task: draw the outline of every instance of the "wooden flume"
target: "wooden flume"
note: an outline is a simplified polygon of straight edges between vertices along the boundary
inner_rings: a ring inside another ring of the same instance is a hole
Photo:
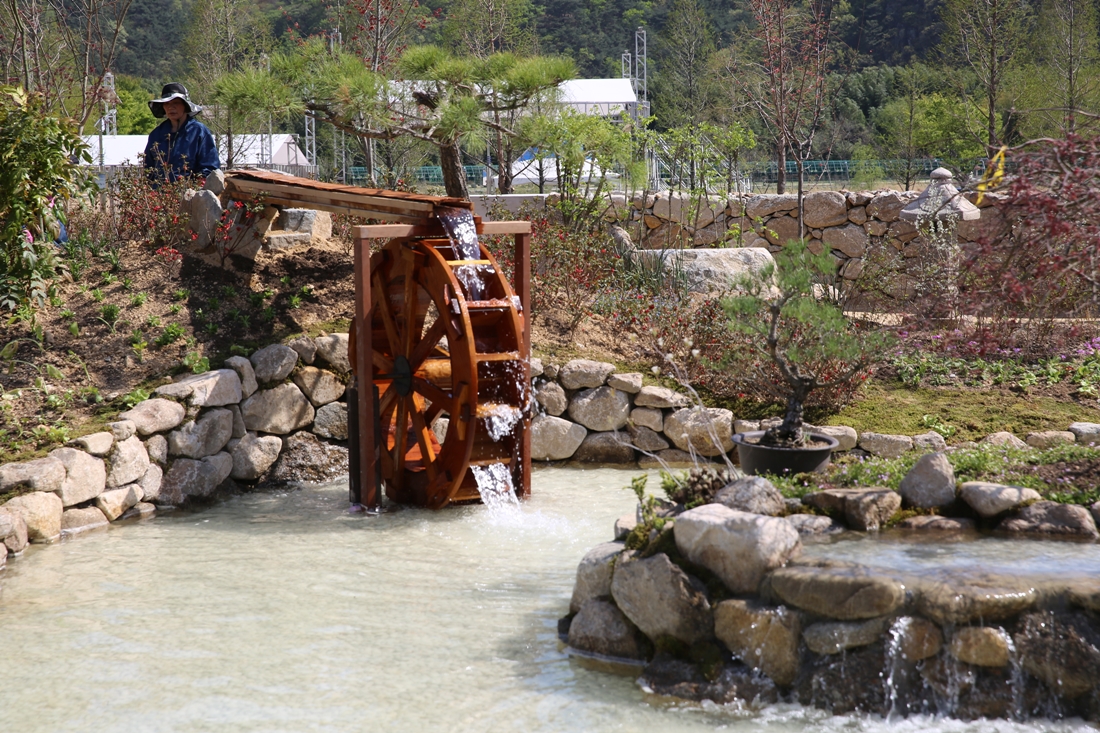
[[[382,485],[392,501],[433,508],[481,499],[471,467],[503,463],[508,469],[518,496],[530,494],[529,392],[530,388],[530,223],[521,221],[488,222],[472,217],[478,235],[513,235],[515,267],[511,283],[490,251],[480,242],[478,258],[466,258],[448,237],[436,216],[437,207],[472,209],[470,201],[324,183],[259,171],[229,171],[225,180],[230,197],[282,206],[304,207],[393,222],[354,228],[355,306],[349,351],[353,372],[349,420],[353,502],[377,509]],[[484,290],[471,295],[457,268],[476,268]],[[390,240],[371,256],[372,241]]]

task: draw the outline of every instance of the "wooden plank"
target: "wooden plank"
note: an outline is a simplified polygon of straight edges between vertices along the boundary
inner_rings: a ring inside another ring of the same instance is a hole
[[[492,362],[517,361],[521,359],[520,352],[511,352],[481,353],[475,353],[475,360],[481,362]]]
[[[388,199],[426,203],[432,206],[445,206],[472,209],[473,205],[469,200],[446,196],[434,196],[383,189],[360,187],[344,184],[332,183],[267,171],[243,169],[234,169],[226,172],[226,182],[233,180],[262,181],[320,191],[342,192]]]
[[[358,207],[392,211],[396,213],[419,215],[431,215],[435,208],[430,203],[363,195],[338,191],[325,191],[297,186],[260,181],[239,180],[233,182],[232,188],[255,193],[281,195],[295,199],[343,202],[354,204]]]
[[[275,204],[291,208],[308,208],[364,218],[372,218],[383,219],[410,224],[424,222],[423,218],[395,214],[391,212],[377,211],[362,209],[357,209],[341,206],[276,197],[264,196],[264,203]]]
[[[372,363],[373,350],[370,314],[371,302],[370,250],[369,241],[359,238],[354,245],[355,309],[355,340],[356,377],[359,388],[359,398],[356,406],[359,426],[359,443],[351,448],[359,451],[359,482],[362,502],[370,509],[378,508],[380,501],[379,488],[376,482],[376,443],[374,412],[374,387]]]
[[[497,222],[483,222],[477,229],[478,234],[494,235],[499,234],[530,234],[531,230],[531,226],[530,222],[524,221],[499,221]]]
[[[530,256],[531,242],[530,226],[527,231],[516,233],[514,240],[514,290],[520,302],[520,316],[522,324],[522,341],[520,349],[523,360],[521,383],[526,391],[530,389],[531,327],[531,260]],[[531,495],[531,446],[530,415],[525,413],[517,428],[518,432],[516,444],[520,459],[519,464],[516,468],[519,474],[514,483],[518,496],[527,497]],[[523,401],[528,402],[526,393]]]
[[[427,224],[420,226],[399,224],[364,225],[356,228],[356,235],[366,239],[379,238],[414,237],[439,237],[447,235],[439,224],[433,220]],[[515,234],[529,234],[531,229],[530,222],[521,221],[501,222],[481,222],[475,217],[476,232],[480,235]]]
[[[469,266],[490,265],[493,263],[489,260],[479,259],[468,259],[464,260],[448,260],[444,262],[450,267]]]

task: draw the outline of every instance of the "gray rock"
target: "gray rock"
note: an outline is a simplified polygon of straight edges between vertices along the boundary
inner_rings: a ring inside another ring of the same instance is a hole
[[[587,429],[595,431],[609,431],[618,430],[626,425],[629,418],[630,406],[630,399],[628,394],[610,387],[605,386],[593,389],[583,389],[570,400],[568,412],[573,421],[584,425]]]
[[[577,567],[576,578],[570,603],[570,613],[577,613],[585,603],[596,598],[610,595],[611,581],[615,562],[624,549],[623,542],[606,542],[595,546],[586,553]]]
[[[585,359],[576,359],[568,362],[561,368],[558,378],[563,388],[571,390],[589,388],[597,388],[604,385],[609,375],[614,372],[615,368],[613,364]]]
[[[846,223],[849,217],[846,198],[843,193],[832,191],[815,191],[805,195],[803,199],[803,219],[806,227],[819,229],[829,227],[835,227]]]
[[[161,435],[153,435],[146,440],[145,444],[146,450],[150,460],[163,467],[167,465],[168,457],[168,448],[167,439]]]
[[[558,417],[540,415],[534,417],[531,422],[531,455],[533,460],[563,460],[572,457],[587,435],[587,431],[583,426]]]
[[[338,371],[347,373],[351,371],[351,366],[348,355],[348,333],[337,333],[318,337],[314,339],[317,348],[316,355]]]
[[[870,487],[857,489],[831,489],[807,494],[802,502],[835,517],[842,516],[851,528],[863,531],[876,531],[900,509],[902,501],[900,494],[885,488]]]
[[[953,469],[945,454],[941,452],[924,454],[900,482],[899,491],[904,503],[908,506],[923,508],[945,507],[956,500],[956,487]]]
[[[1074,433],[1067,431],[1039,431],[1028,433],[1025,438],[1025,443],[1030,447],[1042,450],[1048,449],[1058,445],[1074,443],[1076,439]]]
[[[630,414],[630,420],[635,426],[648,428],[653,431],[659,433],[663,431],[663,413],[661,409],[646,407],[635,407]]]
[[[869,645],[879,640],[888,627],[889,621],[883,617],[860,622],[821,622],[810,625],[803,630],[802,636],[808,648],[818,654],[828,655],[837,654],[843,651]]]
[[[582,606],[570,624],[568,636],[568,644],[575,649],[611,658],[645,659],[645,648],[639,637],[639,631],[615,605],[605,600],[591,599]]]
[[[907,518],[898,523],[897,528],[901,529],[952,532],[967,532],[977,529],[974,519],[947,517],[932,515],[921,515]]]
[[[857,431],[849,426],[815,426],[812,432],[834,438],[838,441],[837,451],[846,451],[851,450],[857,446],[859,438]]]
[[[899,457],[913,448],[913,441],[910,436],[900,435],[881,434],[870,432],[865,432],[860,437],[858,444],[860,448],[875,456],[891,459]]]
[[[778,597],[786,603],[825,617],[840,620],[858,620],[890,615],[905,602],[907,588],[899,582],[882,576],[875,570],[848,567],[836,569],[807,565],[800,565],[776,569],[770,576],[771,587]]]
[[[1068,427],[1068,431],[1074,434],[1077,442],[1082,444],[1089,445],[1100,443],[1100,423],[1082,422],[1074,422]]]
[[[35,543],[46,543],[55,541],[59,538],[61,529],[61,518],[64,508],[61,500],[55,493],[36,491],[17,496],[9,500],[3,507],[21,515],[25,523],[29,541]]]
[[[119,414],[119,418],[133,422],[139,435],[143,437],[174,428],[184,421],[186,409],[180,404],[171,400],[160,398],[153,398],[139,403],[133,408]]]
[[[629,394],[636,394],[642,389],[642,373],[612,373],[607,380],[607,386]]]
[[[234,370],[238,375],[241,385],[242,398],[246,399],[254,393],[257,389],[258,385],[252,363],[249,359],[242,356],[234,356],[225,360],[225,366]]]
[[[755,593],[766,572],[781,566],[801,552],[801,543],[798,532],[783,519],[736,511],[717,504],[707,504],[684,512],[677,517],[673,530],[677,547],[691,562],[706,568],[717,575],[733,593]]]
[[[174,460],[163,478],[160,492],[157,498],[157,504],[175,506],[181,505],[191,497],[209,497],[214,491],[231,473],[233,466],[233,458],[227,453],[222,452],[199,460],[180,458]]]
[[[64,511],[61,518],[61,534],[66,537],[75,535],[95,529],[108,526],[109,521],[102,511],[97,507],[87,507],[83,508],[71,508]]]
[[[715,634],[731,653],[778,684],[785,686],[792,684],[797,677],[800,669],[799,639],[801,628],[801,622],[798,614],[782,606],[771,609],[753,601],[739,600],[724,600],[715,607]]]
[[[348,440],[348,407],[346,403],[340,402],[332,402],[322,406],[316,410],[312,431],[313,433],[322,437],[340,440]]]
[[[713,502],[737,511],[770,516],[777,516],[785,512],[786,506],[784,499],[777,488],[766,478],[758,476],[746,476],[728,484],[715,495]]]
[[[344,395],[346,387],[332,372],[308,366],[300,369],[293,375],[293,380],[316,408],[336,401]]]
[[[284,383],[270,389],[259,391],[240,405],[246,428],[250,431],[272,433],[285,435],[309,425],[314,421],[315,410],[306,397],[296,385]]]
[[[261,383],[279,382],[286,378],[297,364],[298,355],[295,350],[281,344],[272,344],[253,353],[249,359],[252,364],[257,382]]]
[[[282,439],[275,436],[258,436],[254,433],[247,433],[232,450],[232,469],[230,475],[234,479],[251,481],[259,478],[275,463],[282,449]]]
[[[1008,635],[1003,629],[978,626],[976,627],[965,627],[955,630],[948,646],[948,651],[951,656],[963,663],[986,667],[1004,667],[1009,664],[1014,647]]]
[[[905,616],[898,619],[891,631],[897,651],[904,660],[914,662],[933,657],[939,653],[943,645],[943,635],[939,627],[927,620],[922,618]]]
[[[1088,616],[1078,613],[1060,615],[1047,611],[1023,616],[1013,639],[1024,670],[1047,685],[1051,690],[1067,699],[1079,698],[1094,691],[1100,674],[1100,637],[1095,630],[1095,622]]]
[[[107,474],[105,465],[103,460],[76,449],[64,447],[56,449],[49,454],[65,466],[66,476],[61,487],[55,492],[61,499],[64,507],[68,507],[88,501],[99,495],[106,487]]]
[[[129,509],[138,503],[142,498],[143,493],[141,488],[134,483],[120,488],[105,491],[96,498],[96,505],[102,512],[109,522],[119,518]]]
[[[824,231],[822,235],[822,241],[829,249],[839,251],[848,257],[853,258],[862,257],[866,251],[870,241],[866,230],[861,226],[850,223],[841,227],[832,227]]]
[[[583,463],[604,464],[633,464],[635,460],[634,450],[628,435],[617,431],[609,432],[595,432],[587,434],[572,456],[573,460]]]
[[[978,621],[983,623],[1011,618],[1035,605],[1040,597],[1032,579],[1018,578],[1003,575],[979,577],[972,580],[954,579],[945,582],[923,579],[908,583],[909,589],[916,598],[916,611],[921,615],[944,626],[954,625],[959,626]]]
[[[797,196],[793,194],[785,194],[777,195],[765,194],[750,197],[745,203],[745,216],[751,219],[755,219],[768,216],[778,212],[787,212],[797,208]]]
[[[115,441],[122,441],[128,439],[137,433],[137,426],[132,420],[121,420],[108,423],[107,425]]]
[[[139,520],[153,517],[156,512],[156,507],[153,503],[139,502],[122,516],[119,520],[139,519]]]
[[[990,446],[1011,448],[1021,450],[1028,448],[1027,444],[1011,433],[1003,431],[986,436],[979,441],[979,445],[990,445]]]
[[[0,492],[6,492],[15,489],[22,488],[44,492],[60,490],[67,476],[65,466],[56,457],[48,457],[17,463],[11,463],[0,465]]]
[[[25,549],[29,542],[27,525],[22,513],[6,506],[0,506],[0,540],[3,546],[0,550],[0,555],[20,553]]]
[[[738,419],[733,421],[733,429],[735,434],[757,431],[761,429],[759,420],[752,420]]]
[[[694,407],[675,411],[666,417],[664,423],[664,434],[678,449],[706,456],[717,456],[728,452],[733,448],[732,433],[732,412],[723,408]]]
[[[1059,535],[1096,539],[1100,534],[1090,511],[1082,506],[1060,504],[1049,501],[1040,501],[1021,509],[1016,516],[1007,518],[1000,523],[998,530],[1013,532]]]
[[[659,433],[647,427],[635,425],[628,425],[628,430],[633,446],[639,450],[653,453],[667,449],[671,446]]]
[[[611,595],[621,611],[650,639],[669,636],[689,644],[711,638],[713,634],[713,616],[704,586],[700,581],[687,575],[662,552],[641,561],[621,559],[616,565],[611,584]]]
[[[636,513],[632,513],[621,516],[617,519],[614,525],[613,531],[613,535],[616,541],[624,540],[636,527],[638,523],[638,519]]]
[[[536,400],[542,405],[546,413],[551,416],[560,416],[568,408],[569,402],[563,389],[557,382],[549,381],[538,387],[535,393]]]
[[[659,386],[648,385],[642,387],[635,398],[634,403],[637,407],[667,408],[686,407],[690,402],[687,397],[679,394],[668,388]]]
[[[1033,489],[1009,486],[986,482],[973,481],[962,483],[959,489],[959,495],[971,508],[981,516],[987,518],[1015,509],[1025,503],[1041,500],[1040,494]]]
[[[900,212],[909,202],[917,196],[916,192],[885,191],[875,194],[867,206],[866,213],[871,217],[887,223],[893,222],[899,219]]]
[[[300,359],[305,365],[313,365],[317,351],[317,345],[312,338],[303,335],[295,338],[287,342],[287,346],[293,349],[297,352]]]
[[[342,446],[326,443],[311,433],[303,431],[286,437],[283,441],[283,449],[275,463],[263,479],[265,484],[279,484],[293,482],[301,482],[317,484],[331,481],[348,474],[348,449]]]
[[[933,431],[930,432],[912,436],[914,449],[926,452],[942,452],[946,450],[947,445],[942,435]]]
[[[115,441],[114,435],[108,431],[89,434],[69,441],[68,445],[72,446],[94,456],[103,457],[109,453]]]
[[[845,530],[845,525],[827,516],[808,514],[791,514],[783,518],[801,535],[816,535],[837,533]]]
[[[541,359],[533,356],[530,360],[530,368],[529,372],[532,379],[543,375],[544,371],[543,363]]]
[[[774,267],[774,259],[768,249],[753,247],[737,247],[733,248],[705,248],[680,250],[671,256],[669,250],[654,249],[636,251],[636,257],[651,264],[663,259],[668,265],[676,266],[681,270],[689,291],[700,293],[714,292],[725,293],[740,291],[745,280],[759,280],[767,268]],[[790,233],[784,230],[785,220],[773,227],[769,222],[769,230],[774,229],[782,242]],[[791,238],[797,238],[796,231]],[[797,230],[797,222],[793,230]]]
[[[152,463],[142,478],[136,483],[142,492],[142,496],[140,500],[146,502],[151,502],[158,498],[163,479],[163,471],[159,465]]]
[[[227,409],[214,409],[206,411],[197,421],[189,421],[168,435],[168,448],[170,456],[181,456],[198,459],[220,452],[233,436],[233,413]]]
[[[192,243],[195,248],[200,250],[212,244],[222,216],[223,211],[219,197],[210,190],[198,190],[191,196],[187,206],[189,217],[189,228],[196,236]]]
[[[240,402],[243,392],[240,378],[234,369],[219,369],[195,375],[189,375],[172,384],[159,387],[155,390],[156,394],[183,400],[193,407],[210,407],[223,406]]]
[[[205,181],[204,190],[208,191],[218,196],[224,191],[225,176],[223,171],[219,169],[214,169],[205,175]]]
[[[238,405],[230,405],[228,408],[232,416],[232,438],[240,438],[244,436],[246,432],[245,424]]]
[[[126,440],[116,443],[109,457],[111,468],[106,479],[106,488],[115,488],[132,483],[144,476],[150,464],[148,455],[143,444],[136,435]]]

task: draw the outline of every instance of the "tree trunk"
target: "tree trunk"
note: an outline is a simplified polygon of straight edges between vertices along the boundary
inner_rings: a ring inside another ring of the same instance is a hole
[[[776,194],[784,194],[786,191],[786,151],[785,145],[781,143],[778,148],[777,155],[777,162],[778,164],[777,171]]]
[[[796,160],[797,174],[797,193],[798,215],[799,239],[802,240],[806,239],[804,221],[804,161],[800,153]]]
[[[465,173],[462,163],[462,155],[458,142],[454,141],[440,145],[440,160],[444,187],[448,196],[465,199],[469,198]]]

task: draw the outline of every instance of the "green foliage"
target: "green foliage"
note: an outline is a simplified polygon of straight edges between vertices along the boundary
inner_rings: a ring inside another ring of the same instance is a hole
[[[130,298],[129,303],[131,307],[139,307],[144,304],[147,300],[148,296],[145,292],[141,292],[133,294]]]
[[[641,516],[641,520],[627,537],[625,542],[627,549],[644,551],[650,543],[651,532],[659,536],[667,523],[667,518],[657,516],[658,502],[655,497],[646,493],[647,475],[633,477],[629,488],[638,499]]]
[[[176,289],[172,295],[172,299],[176,301],[183,301],[187,299],[190,295],[190,291],[186,289]]]
[[[132,408],[139,403],[151,398],[151,394],[143,388],[138,388],[130,392],[120,398],[122,403],[128,408]]]
[[[71,123],[46,114],[43,99],[18,87],[0,86],[0,307],[12,311],[25,302],[40,308],[52,290],[57,265],[56,250],[52,242],[65,218],[63,200],[88,195],[93,184],[78,163],[90,161],[86,146]]]
[[[115,330],[115,326],[118,321],[121,312],[121,308],[116,304],[104,304],[100,309],[99,319],[106,324],[113,334]]]
[[[182,338],[185,334],[185,329],[180,324],[172,323],[166,326],[159,337],[153,342],[159,347],[163,347],[175,342]]]
[[[182,364],[195,374],[200,374],[209,371],[210,366],[208,357],[203,356],[196,352],[188,352],[182,359]]]

